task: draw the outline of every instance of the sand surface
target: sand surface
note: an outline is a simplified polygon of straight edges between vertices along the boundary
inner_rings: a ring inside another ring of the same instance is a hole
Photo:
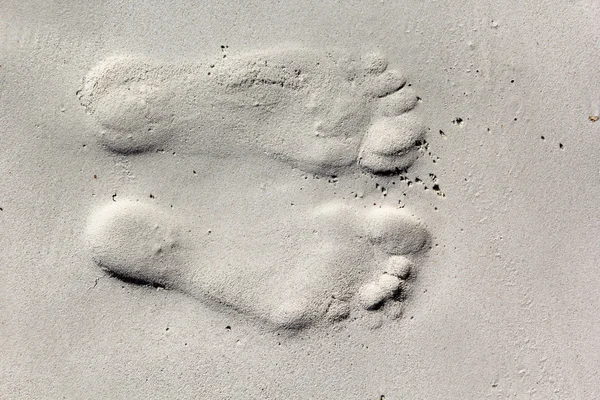
[[[600,222],[597,202],[600,197],[600,4],[596,1],[486,2],[465,0],[450,4],[434,1],[173,2],[165,1],[48,2],[11,0],[0,3],[0,155],[0,246],[0,399],[592,399],[600,397]]]

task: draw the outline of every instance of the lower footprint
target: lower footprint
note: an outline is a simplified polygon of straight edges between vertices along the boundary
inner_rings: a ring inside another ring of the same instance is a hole
[[[209,304],[219,304],[260,320],[276,328],[297,329],[346,318],[356,308],[373,311],[381,310],[387,303],[400,301],[405,281],[411,273],[411,258],[428,247],[429,235],[418,220],[395,208],[357,209],[346,204],[334,202],[317,206],[310,212],[290,216],[285,220],[276,221],[280,226],[263,233],[261,238],[248,231],[252,245],[249,251],[242,242],[236,250],[223,245],[222,240],[213,241],[211,235],[219,236],[219,228],[206,234],[205,240],[192,241],[186,223],[169,211],[135,200],[122,200],[100,208],[91,217],[85,234],[95,263],[116,277],[126,281],[153,285],[180,291]],[[222,237],[230,234],[224,227]]]
[[[177,163],[203,161],[208,168],[218,163],[219,175],[203,174],[197,206],[206,212],[196,220],[166,207],[121,197],[95,210],[89,220],[85,234],[94,262],[112,275],[128,282],[156,285],[185,293],[203,302],[250,317],[274,328],[295,330],[339,321],[360,312],[382,314],[394,319],[400,316],[414,262],[429,248],[429,234],[421,222],[403,209],[373,204],[357,195],[350,199],[328,192],[318,179],[306,187],[296,204],[289,204],[289,187],[309,176],[347,180],[356,194],[367,191],[365,177],[381,174],[392,175],[409,167],[417,159],[416,145],[425,132],[414,109],[419,100],[400,73],[388,68],[386,59],[377,53],[358,57],[335,53],[319,53],[302,49],[287,49],[228,57],[214,63],[179,66],[157,64],[130,57],[118,57],[102,62],[88,74],[78,97],[95,122],[99,144],[110,152],[127,156],[159,157],[155,150],[171,150],[181,156]],[[219,188],[232,187],[244,195],[234,202],[220,201],[227,196]],[[227,208],[215,212],[205,205],[217,200]],[[141,169],[137,174],[153,176],[154,171]],[[267,190],[256,182],[270,181]]]

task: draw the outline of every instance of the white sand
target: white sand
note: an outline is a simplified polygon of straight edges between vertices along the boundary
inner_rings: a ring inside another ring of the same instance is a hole
[[[2,129],[0,200],[2,286],[0,290],[0,399],[484,399],[591,399],[600,397],[599,293],[600,231],[597,200],[600,195],[600,98],[600,9],[597,2],[488,3],[390,2],[303,2],[178,4],[173,2],[67,4],[8,1],[0,5],[0,118]]]

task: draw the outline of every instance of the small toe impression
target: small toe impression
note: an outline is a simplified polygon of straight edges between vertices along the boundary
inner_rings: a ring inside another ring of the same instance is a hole
[[[381,74],[387,70],[388,66],[388,59],[382,52],[377,51],[358,56],[355,54],[344,54],[339,57],[336,62],[338,66],[344,74],[347,80],[360,82],[365,78]]]
[[[384,301],[388,298],[388,294],[385,289],[381,287],[375,282],[371,282],[366,284],[359,289],[358,296],[360,305],[366,310],[374,310],[381,306]]]
[[[388,61],[384,54],[380,52],[374,52],[363,55],[361,58],[361,62],[365,71],[369,74],[380,74],[387,70],[388,65]]]
[[[367,232],[372,242],[380,247],[385,252],[392,255],[405,255],[421,252],[429,243],[429,234],[423,225],[417,219],[406,214],[399,210],[391,208],[380,208],[370,212],[367,222]]]
[[[381,99],[378,104],[378,111],[381,116],[386,117],[394,117],[405,113],[415,108],[418,103],[419,99],[415,90],[409,87],[404,87],[403,89],[391,95]]]
[[[366,77],[361,84],[362,89],[367,96],[378,98],[382,98],[398,91],[406,85],[406,79],[401,72],[394,70],[387,70],[378,75],[370,76]]]
[[[386,294],[388,298],[392,297],[400,288],[402,284],[402,280],[395,276],[386,274],[382,274],[378,280],[378,285],[383,289]]]
[[[402,286],[403,281],[393,275],[382,274],[379,278],[377,282],[371,282],[364,285],[359,289],[358,296],[359,304],[366,310],[375,310],[381,307],[385,301],[393,298],[398,293]]]
[[[173,227],[168,215],[163,213],[152,206],[130,201],[123,201],[99,209],[91,218],[85,233],[88,244],[91,250],[92,258],[98,265],[121,278],[144,283],[158,284],[164,286],[168,286],[176,280],[179,274],[173,267],[178,248],[180,244],[177,230]]]
[[[390,257],[386,266],[384,269],[384,274],[391,275],[403,280],[407,279],[411,272],[413,268],[413,263],[407,258],[403,256],[394,256]]]

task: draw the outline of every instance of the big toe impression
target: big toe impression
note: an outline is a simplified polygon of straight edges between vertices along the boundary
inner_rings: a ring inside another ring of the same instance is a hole
[[[375,244],[380,246],[386,253],[394,255],[401,255],[417,253],[425,249],[429,242],[429,233],[420,221],[413,217],[408,215],[400,210],[392,208],[382,208],[371,211],[368,216],[367,225],[367,232],[371,241]]]
[[[414,113],[407,113],[394,117],[386,117],[375,121],[364,137],[359,156],[359,162],[362,167],[374,172],[384,172],[396,169],[402,169],[411,165],[416,158],[414,151],[418,142],[424,138],[425,130],[420,120]]]

